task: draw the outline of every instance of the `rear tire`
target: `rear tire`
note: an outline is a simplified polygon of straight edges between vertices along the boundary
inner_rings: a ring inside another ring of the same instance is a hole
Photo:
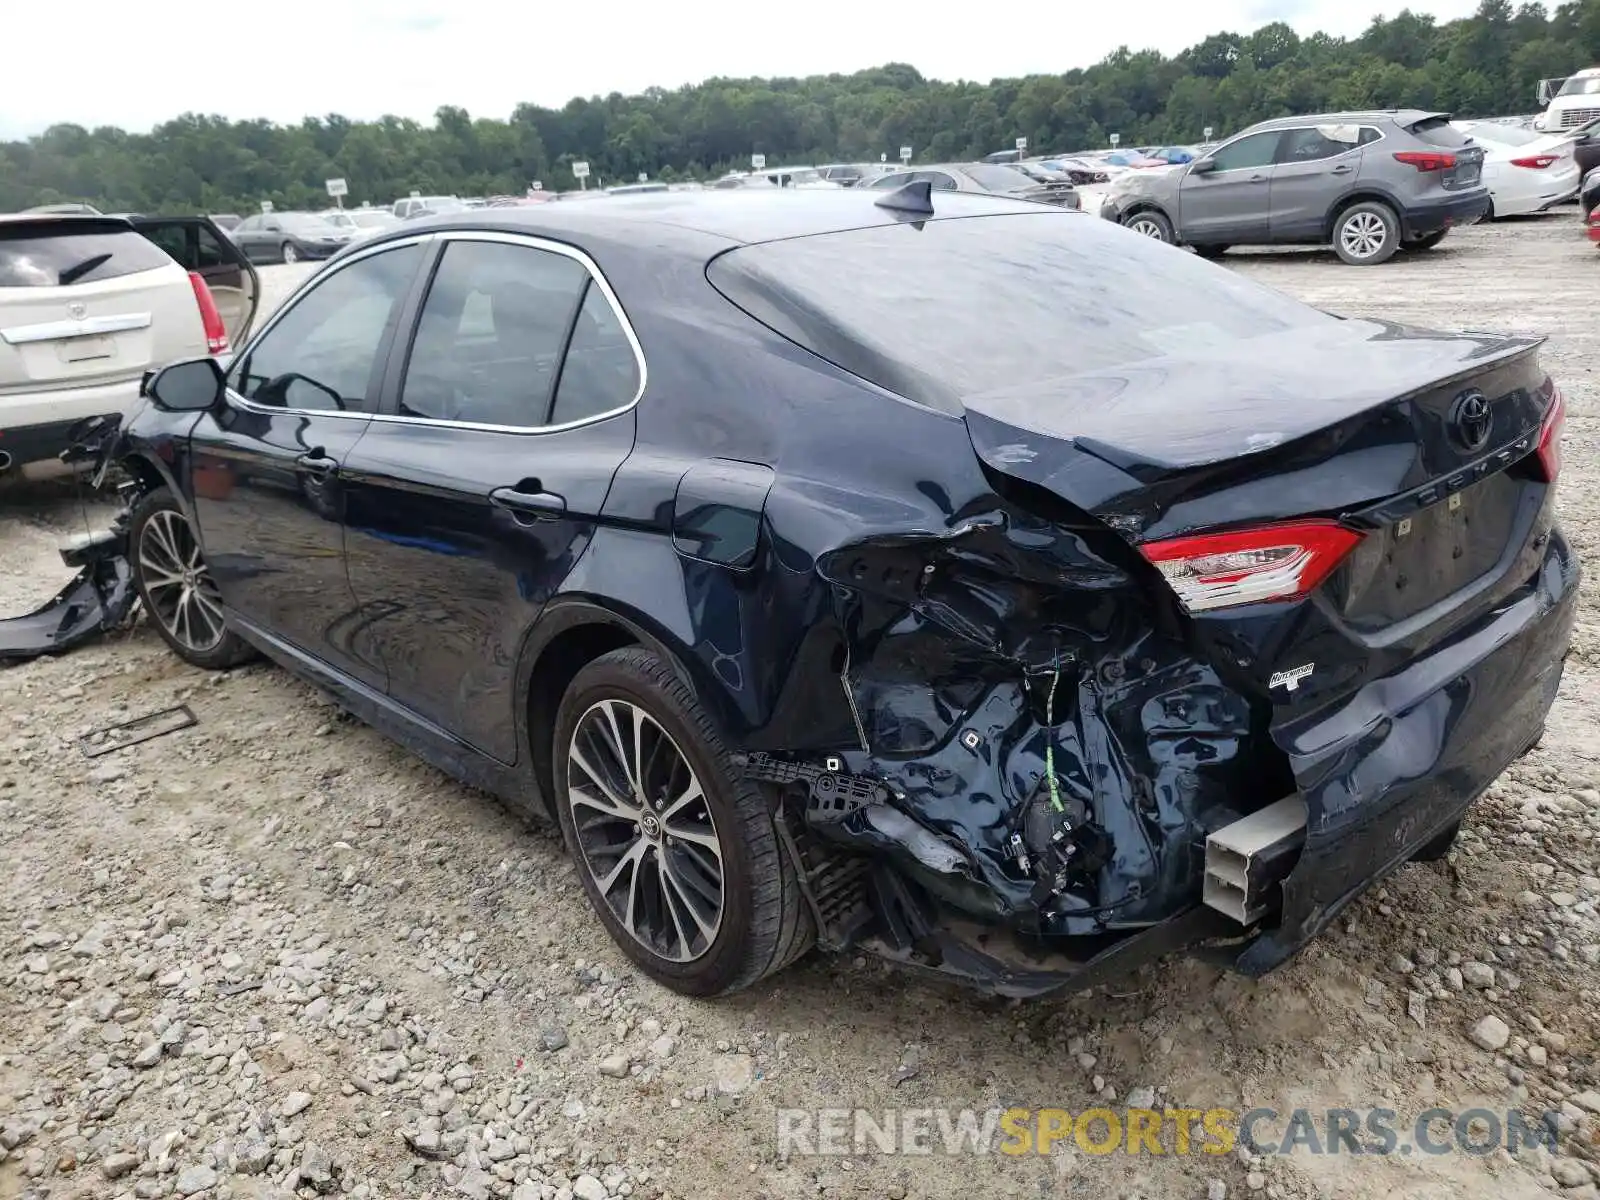
[[[180,658],[194,666],[210,670],[225,670],[255,658],[256,650],[226,626],[220,594],[210,574],[198,539],[185,513],[169,489],[163,487],[150,492],[135,505],[129,525],[129,554],[135,586],[142,604],[161,637]]]
[[[299,252],[293,244],[289,242],[285,242],[282,246],[280,252],[282,262],[287,265],[298,262],[300,258]]]
[[[808,952],[815,940],[814,922],[791,861],[781,845],[766,792],[736,770],[712,720],[670,665],[651,651],[633,646],[603,654],[577,673],[557,708],[552,759],[557,814],[586,895],[613,940],[642,971],[673,991],[700,997],[731,993],[780,970]]]
[[[1400,228],[1397,216],[1388,205],[1375,201],[1363,201],[1354,204],[1342,211],[1333,224],[1333,247],[1343,261],[1349,265],[1364,266],[1378,265],[1393,257],[1400,247]]]
[[[1202,258],[1211,259],[1219,258],[1229,250],[1231,246],[1224,244],[1208,244],[1194,246],[1195,253]]]
[[[1123,220],[1123,225],[1131,231],[1168,244],[1174,244],[1176,239],[1173,227],[1170,221],[1164,214],[1154,210],[1144,210],[1132,214]]]
[[[1407,252],[1431,250],[1443,240],[1450,230],[1447,229],[1436,231],[1421,238],[1402,242],[1400,249]]]

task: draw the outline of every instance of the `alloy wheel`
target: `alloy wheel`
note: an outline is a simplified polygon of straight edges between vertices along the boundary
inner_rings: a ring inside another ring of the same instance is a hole
[[[207,568],[192,529],[180,512],[165,508],[152,514],[141,530],[138,551],[140,573],[151,610],[170,637],[195,654],[203,654],[218,647],[226,632],[220,594]]]
[[[677,963],[691,962],[708,953],[721,926],[725,899],[723,851],[709,803],[694,770],[672,737],[643,708],[622,699],[605,699],[590,706],[575,724],[568,753],[567,798],[582,864],[613,916],[635,941],[660,958]]]
[[[1341,244],[1351,257],[1363,259],[1371,257],[1381,250],[1388,237],[1388,227],[1381,217],[1373,212],[1364,211],[1353,214],[1341,225],[1340,234]]]
[[[1159,240],[1165,240],[1164,232],[1158,222],[1147,218],[1135,218],[1128,226],[1131,230],[1141,235]]]
[[[293,244],[287,243],[283,246],[282,257],[285,264],[291,264],[299,261],[299,254],[296,247]]]

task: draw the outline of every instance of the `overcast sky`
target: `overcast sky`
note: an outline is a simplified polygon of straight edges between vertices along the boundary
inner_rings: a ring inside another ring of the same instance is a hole
[[[1141,4],[1033,0],[1006,10],[940,0],[912,6],[901,0],[805,0],[795,5],[722,0],[294,0],[196,5],[192,0],[77,0],[73,4],[12,0],[4,18],[6,50],[0,72],[0,139],[38,133],[52,123],[113,124],[136,132],[188,110],[289,122],[334,111],[359,120],[391,113],[427,120],[441,104],[463,105],[475,116],[506,117],[521,100],[558,107],[573,96],[677,86],[711,77],[847,72],[892,61],[907,61],[932,78],[981,80],[1089,66],[1122,44],[1174,53],[1223,28],[1245,32],[1274,19],[1285,19],[1299,31],[1357,35],[1377,10],[1374,0],[1146,0]],[[1410,7],[1448,19],[1472,12],[1476,0],[1421,0]]]

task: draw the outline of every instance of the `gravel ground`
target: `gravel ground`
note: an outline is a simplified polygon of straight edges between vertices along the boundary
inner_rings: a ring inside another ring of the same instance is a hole
[[[1543,746],[1514,766],[1477,807],[1450,862],[1406,867],[1285,969],[1254,983],[1188,961],[1163,964],[1090,996],[1020,1006],[911,982],[872,963],[814,956],[769,984],[721,1003],[690,1003],[639,977],[599,931],[556,838],[422,765],[278,670],[259,665],[212,677],[183,666],[148,628],[0,674],[0,1200],[21,1196],[451,1196],[554,1200],[642,1197],[1203,1197],[1600,1196],[1595,1132],[1600,1124],[1600,670],[1600,570],[1591,565],[1571,666]],[[1417,1156],[1092,1155],[1063,1142],[1053,1155],[779,1157],[776,1109],[1139,1105],[1394,1108],[1404,1126],[1427,1107],[1557,1110],[1565,1150]],[[1315,253],[1230,255],[1233,267],[1324,307],[1437,325],[1509,328],[1549,334],[1544,362],[1566,387],[1571,411],[1562,493],[1566,530],[1591,564],[1600,531],[1597,257],[1567,214],[1457,233],[1436,251],[1364,271]],[[53,547],[87,519],[66,485],[0,492],[0,614],[40,604],[65,578]],[[84,760],[72,743],[85,731],[180,701],[193,706],[199,726],[110,757]],[[267,268],[276,300],[306,268]]]

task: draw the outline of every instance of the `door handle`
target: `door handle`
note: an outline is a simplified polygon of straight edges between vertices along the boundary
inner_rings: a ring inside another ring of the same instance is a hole
[[[322,448],[318,447],[296,458],[295,462],[297,466],[320,479],[326,479],[338,470],[338,460],[327,456]]]
[[[550,520],[566,515],[566,502],[563,496],[543,490],[538,480],[524,480],[516,485],[499,487],[491,490],[488,497],[491,505],[511,512],[516,519]]]
[[[1248,182],[1257,183],[1265,182],[1268,180],[1269,176],[1265,174],[1258,174],[1250,177]]]
[[[1331,173],[1337,175],[1342,175],[1352,173],[1353,167],[1348,164],[1343,164],[1332,169]]]

